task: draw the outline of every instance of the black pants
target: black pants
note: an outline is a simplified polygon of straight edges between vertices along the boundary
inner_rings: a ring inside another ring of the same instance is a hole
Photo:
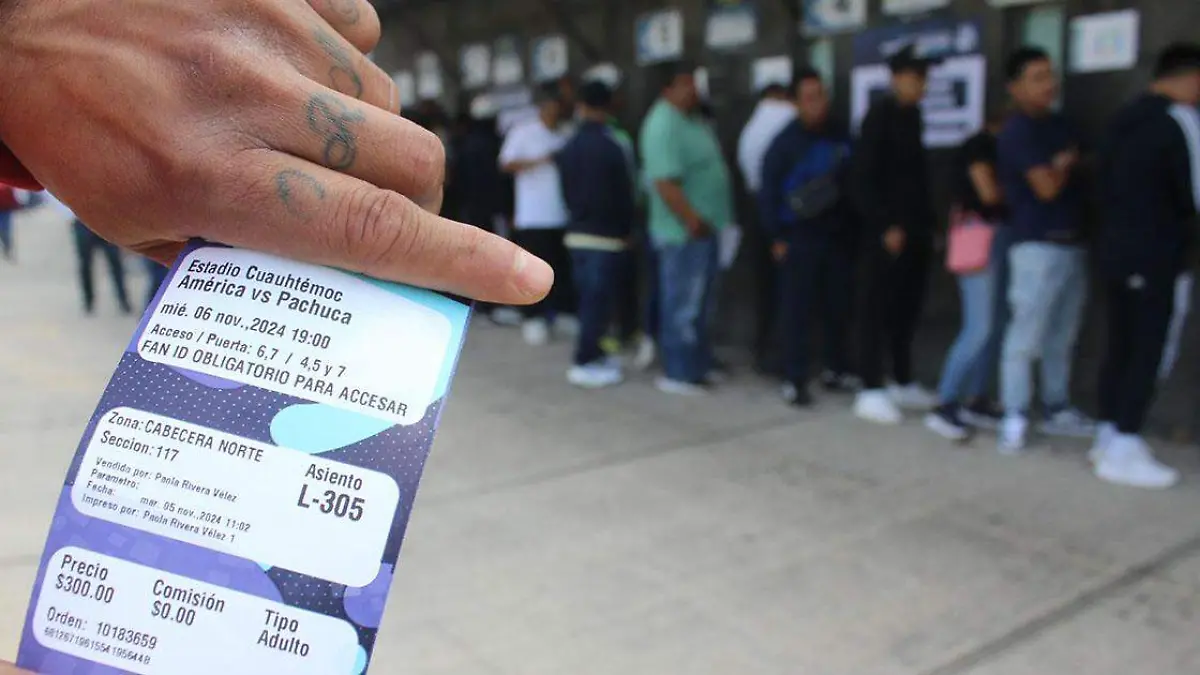
[[[783,299],[781,268],[774,259],[772,253],[773,238],[755,222],[747,231],[745,245],[750,256],[753,273],[755,322],[753,340],[753,353],[756,367],[763,373],[777,373],[780,364],[778,351],[780,335],[780,305]]]
[[[636,249],[630,250],[623,260],[615,317],[616,333],[623,345],[630,346],[639,332],[654,340],[658,340],[658,274],[656,253],[648,236],[643,236]]]
[[[578,295],[578,313],[580,321],[580,328],[574,360],[575,365],[583,366],[601,361],[605,356],[600,343],[610,325],[622,280],[621,275],[627,271],[629,251],[608,251],[575,249],[571,252],[574,280]]]
[[[120,252],[116,246],[106,241],[94,233],[81,222],[76,220],[73,225],[74,239],[78,262],[78,272],[85,310],[90,312],[94,308],[95,296],[92,261],[97,248],[107,261],[118,304],[122,311],[127,313],[132,310],[125,285],[125,274]]]
[[[548,296],[538,303],[520,308],[525,319],[540,318],[547,318],[555,314],[575,314],[576,294],[574,289],[570,257],[564,243],[565,230],[561,228],[537,229],[515,230],[514,241],[528,252],[546,261],[555,272],[555,282]]]
[[[784,377],[797,385],[805,384],[811,376],[811,320],[815,309],[819,308],[824,330],[823,344],[824,366],[832,372],[843,374],[850,371],[847,355],[848,331],[853,305],[854,250],[852,245],[839,241],[826,232],[802,232],[790,239],[786,258],[778,265],[781,290],[779,305],[783,342]]]
[[[1108,302],[1106,355],[1101,372],[1099,388],[1101,421],[1114,422],[1121,434],[1140,434],[1155,393],[1161,361],[1174,308],[1175,278],[1168,270],[1141,275],[1107,273],[1103,282]]]
[[[884,249],[881,242],[869,242],[866,252],[860,341],[861,353],[860,373],[864,389],[878,389],[884,386],[885,351],[890,352],[893,379],[902,386],[913,382],[912,361],[912,348],[919,319],[924,307],[933,242],[927,237],[909,237],[902,252],[894,257]]]

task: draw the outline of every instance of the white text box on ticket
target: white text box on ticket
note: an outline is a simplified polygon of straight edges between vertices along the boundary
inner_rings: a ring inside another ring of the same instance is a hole
[[[74,506],[85,515],[241,557],[354,587],[362,587],[375,580],[399,500],[399,488],[391,476],[123,406],[104,412],[87,446],[71,493]]]

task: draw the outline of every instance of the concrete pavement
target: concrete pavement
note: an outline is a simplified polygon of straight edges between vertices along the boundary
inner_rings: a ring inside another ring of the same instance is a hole
[[[1200,670],[1200,466],[1193,451],[1175,447],[1164,455],[1188,474],[1184,487],[1164,494],[1102,486],[1087,473],[1082,444],[1041,444],[1034,455],[1016,460],[997,456],[986,438],[964,448],[931,438],[915,421],[891,430],[854,422],[843,399],[825,397],[812,413],[796,413],[779,405],[772,389],[747,375],[703,401],[666,398],[640,378],[615,391],[573,391],[563,382],[567,345],[531,351],[513,331],[476,324],[418,498],[371,672],[377,675],[664,675],[1043,675],[1049,673],[1193,675]],[[0,658],[13,656],[36,562],[67,464],[84,424],[134,324],[116,315],[103,284],[99,317],[86,319],[77,310],[69,230],[51,215],[23,216],[18,224],[19,266],[0,263]]]

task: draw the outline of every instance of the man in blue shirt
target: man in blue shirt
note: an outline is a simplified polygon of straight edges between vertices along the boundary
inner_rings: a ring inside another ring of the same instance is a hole
[[[1058,93],[1057,77],[1047,54],[1038,48],[1021,48],[1009,58],[1005,71],[1016,110],[998,137],[999,177],[1010,208],[1010,225],[1015,243],[1010,252],[1011,273],[1008,295],[1012,316],[1005,338],[1001,370],[1001,387],[1006,416],[1000,430],[1000,451],[1015,454],[1025,449],[1033,391],[1032,367],[1039,358],[1044,415],[1040,429],[1046,433],[1089,437],[1094,431],[1094,423],[1068,404],[1072,356],[1085,304],[1087,281],[1085,252],[1081,240],[1083,193],[1076,174],[1079,161],[1079,139],[1072,124],[1053,109]]]

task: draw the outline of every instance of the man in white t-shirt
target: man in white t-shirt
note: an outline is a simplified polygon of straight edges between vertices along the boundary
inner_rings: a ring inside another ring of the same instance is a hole
[[[539,90],[538,116],[514,127],[505,138],[498,160],[502,170],[515,176],[514,242],[549,263],[555,272],[555,283],[546,300],[521,309],[524,316],[523,335],[528,344],[541,345],[549,341],[551,321],[557,322],[560,330],[574,327],[574,293],[571,282],[570,259],[564,244],[564,231],[569,217],[563,196],[559,173],[553,158],[564,146],[568,136],[560,129],[563,111],[558,86],[555,82]]]

